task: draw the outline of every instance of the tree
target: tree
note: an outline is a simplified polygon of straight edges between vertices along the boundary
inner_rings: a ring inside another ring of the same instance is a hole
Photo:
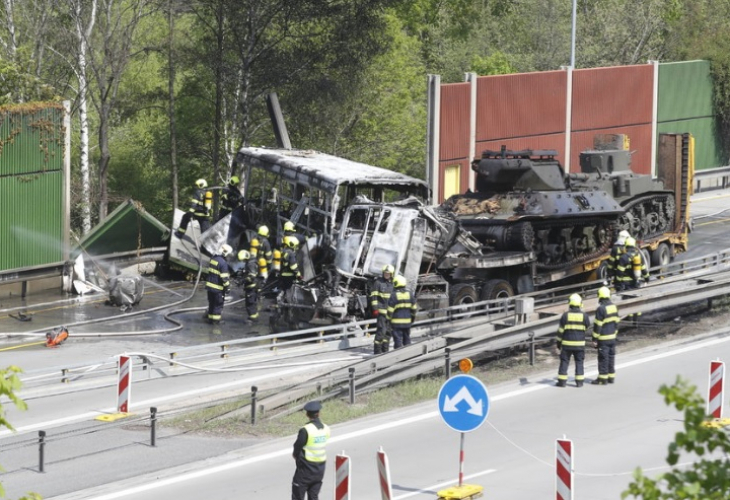
[[[21,387],[21,382],[18,375],[21,371],[17,366],[11,366],[5,369],[0,369],[0,398],[5,397],[19,409],[24,410],[28,408],[25,402],[17,396],[16,391]],[[0,404],[0,427],[5,427],[11,430],[15,430],[6,418],[2,403]],[[32,493],[25,497],[19,500],[40,500],[40,496]],[[5,493],[1,483],[0,486],[0,497],[4,497]]]
[[[723,429],[705,425],[706,419],[704,400],[686,380],[678,377],[676,382],[671,386],[664,385],[659,389],[667,405],[672,405],[678,410],[684,412],[684,430],[675,434],[675,440],[668,446],[667,462],[671,470],[654,479],[645,476],[640,468],[635,471],[634,480],[622,494],[622,498],[640,498],[646,500],[725,500],[730,497],[730,440]],[[694,465],[690,467],[677,467],[679,458],[687,459],[687,455],[695,455]]]

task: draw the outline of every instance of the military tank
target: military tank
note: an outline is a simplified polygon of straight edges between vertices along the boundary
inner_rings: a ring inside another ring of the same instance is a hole
[[[673,192],[665,189],[662,183],[648,176],[633,173],[630,168],[630,151],[617,149],[596,149],[580,154],[581,173],[565,174],[554,150],[508,150],[503,146],[500,151],[484,151],[481,157],[472,162],[472,168],[476,173],[476,192],[452,196],[441,207],[456,214],[462,227],[493,251],[534,251],[537,257],[536,266],[543,271],[556,270],[596,259],[607,252],[619,231],[625,229],[641,241],[663,233],[673,226],[674,203]]]

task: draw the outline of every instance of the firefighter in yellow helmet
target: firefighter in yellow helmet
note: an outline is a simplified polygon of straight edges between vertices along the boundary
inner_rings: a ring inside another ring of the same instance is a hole
[[[616,287],[617,291],[622,291],[628,289],[639,288],[643,282],[648,282],[650,277],[646,263],[643,254],[638,247],[634,238],[628,237],[625,243],[625,250],[620,259],[617,268],[617,276]]]
[[[611,249],[610,256],[607,262],[607,273],[609,280],[615,280],[617,275],[617,269],[621,255],[624,253],[626,240],[630,237],[629,231],[623,230],[619,232],[619,233],[616,241]]]
[[[219,253],[210,259],[207,271],[206,286],[208,301],[207,321],[212,324],[222,324],[221,316],[224,304],[225,295],[228,294],[230,287],[230,269],[226,258],[232,253],[232,247],[224,243],[220,248]]]
[[[260,225],[257,231],[257,235],[251,240],[249,252],[255,257],[264,259],[267,269],[266,274],[268,274],[268,267],[270,267],[273,259],[273,254],[272,247],[269,241],[269,228],[265,225]]]
[[[371,314],[376,320],[376,329],[373,346],[374,346],[374,354],[386,353],[389,349],[390,337],[388,330],[388,321],[387,314],[388,302],[393,290],[393,285],[394,267],[391,265],[385,265],[382,269],[382,275],[374,281],[370,295],[371,305]]]
[[[560,358],[557,387],[565,387],[568,379],[568,370],[571,356],[575,359],[575,379],[577,387],[583,387],[584,381],[585,336],[590,325],[590,320],[588,316],[582,309],[582,298],[579,294],[575,293],[569,297],[569,310],[562,315],[559,324],[556,348]]]
[[[261,282],[257,260],[257,258],[251,255],[249,251],[244,249],[239,251],[237,255],[239,261],[243,264],[239,275],[243,278],[243,283],[245,298],[245,305],[248,316],[247,323],[258,321],[259,315],[258,307],[259,299],[259,293]]]
[[[243,201],[239,186],[240,184],[240,179],[236,176],[232,176],[227,184],[223,189],[221,193],[221,206],[217,220],[221,220],[237,208],[242,205]]]
[[[295,280],[301,280],[302,277],[299,268],[296,256],[299,244],[297,239],[293,237],[284,237],[284,248],[282,254],[280,285],[281,290],[285,292],[291,288]]]
[[[210,213],[212,206],[212,192],[207,190],[208,185],[206,180],[201,178],[195,182],[195,189],[190,201],[188,210],[183,216],[180,224],[175,233],[178,238],[182,238],[186,232],[191,219],[198,221],[201,233],[205,232],[210,226]]]
[[[598,291],[599,305],[596,311],[593,327],[593,344],[598,350],[598,367],[599,373],[598,378],[592,381],[592,385],[604,385],[608,383],[614,383],[615,377],[615,369],[616,339],[618,332],[618,324],[620,320],[617,306],[611,302],[611,293],[608,287],[603,286]]]
[[[394,343],[394,350],[406,345],[410,345],[410,328],[415,319],[417,308],[416,299],[406,287],[406,278],[400,275],[396,275],[393,279],[393,290],[388,301],[388,317],[390,321],[391,331]]]

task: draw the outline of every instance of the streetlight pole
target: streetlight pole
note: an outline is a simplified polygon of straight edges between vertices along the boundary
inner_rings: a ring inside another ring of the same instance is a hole
[[[576,18],[577,4],[577,0],[572,0],[572,22],[571,45],[571,52],[570,67],[575,70],[575,54],[576,32]]]

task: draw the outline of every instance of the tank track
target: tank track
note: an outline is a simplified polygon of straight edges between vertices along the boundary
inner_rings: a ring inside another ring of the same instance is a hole
[[[618,218],[616,226],[616,234],[622,230],[626,230],[638,241],[646,241],[671,231],[675,224],[675,211],[676,207],[673,193],[659,193],[643,195],[628,201],[624,206],[626,213]]]
[[[616,218],[590,218],[588,219],[579,219],[544,221],[532,221],[535,237],[533,248],[537,256],[537,267],[541,270],[556,270],[574,266],[598,258],[608,252],[612,243]]]

